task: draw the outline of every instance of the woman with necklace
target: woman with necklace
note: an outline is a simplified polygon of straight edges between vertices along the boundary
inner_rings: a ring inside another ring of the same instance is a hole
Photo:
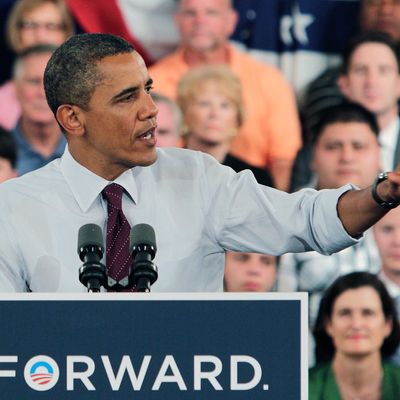
[[[400,399],[400,368],[386,361],[395,351],[400,342],[400,330],[394,303],[384,285],[375,275],[367,272],[354,272],[337,279],[327,291],[322,299],[314,331],[316,346],[316,355],[317,365],[310,370],[309,381],[309,400],[391,400]]]

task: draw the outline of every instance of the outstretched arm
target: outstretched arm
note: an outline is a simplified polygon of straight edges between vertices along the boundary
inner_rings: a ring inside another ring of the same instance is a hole
[[[390,210],[379,206],[372,196],[371,187],[361,190],[352,190],[343,194],[339,200],[338,205],[338,214],[345,228],[350,235],[354,237],[358,237],[367,229],[374,224]],[[387,202],[391,202],[400,203],[400,165],[395,171],[388,173],[388,179],[383,181],[377,185],[376,190],[378,196],[383,200]]]

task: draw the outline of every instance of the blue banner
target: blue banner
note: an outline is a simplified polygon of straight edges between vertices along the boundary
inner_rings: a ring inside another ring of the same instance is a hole
[[[219,294],[186,295],[106,294],[75,295],[30,295],[0,296],[0,307],[3,323],[0,333],[1,352],[0,357],[0,394],[4,399],[97,399],[189,400],[198,399],[245,399],[292,400],[307,399],[307,312],[305,294],[265,294],[243,295]]]

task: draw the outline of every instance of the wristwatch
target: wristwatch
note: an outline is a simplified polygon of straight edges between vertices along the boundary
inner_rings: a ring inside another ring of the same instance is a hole
[[[379,207],[386,209],[392,209],[396,207],[400,204],[400,202],[389,201],[385,201],[379,196],[377,192],[377,188],[378,184],[388,179],[388,173],[386,172],[382,172],[380,173],[379,173],[372,186],[371,190],[372,196],[375,201]]]

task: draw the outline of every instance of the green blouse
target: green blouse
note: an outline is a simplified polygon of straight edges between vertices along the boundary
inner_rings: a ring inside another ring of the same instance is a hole
[[[340,393],[330,364],[322,364],[310,369],[309,374],[309,400],[341,400]],[[382,400],[391,400],[400,399],[400,367],[389,363],[383,363],[383,377]]]

